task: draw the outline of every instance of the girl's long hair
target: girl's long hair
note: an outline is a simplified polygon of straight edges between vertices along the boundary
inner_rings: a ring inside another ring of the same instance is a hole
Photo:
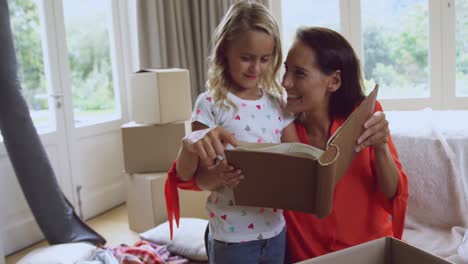
[[[282,63],[282,56],[280,36],[278,25],[273,17],[266,7],[256,2],[244,1],[240,1],[231,6],[214,32],[211,42],[211,52],[208,61],[209,68],[208,72],[207,89],[213,93],[215,103],[228,107],[231,106],[237,110],[235,105],[227,98],[227,94],[233,85],[228,71],[227,52],[226,48],[229,41],[234,39],[241,34],[249,30],[256,30],[264,32],[273,37],[275,44],[269,68],[262,78],[259,82],[260,87],[271,94],[283,96],[283,90],[278,81],[278,72]]]

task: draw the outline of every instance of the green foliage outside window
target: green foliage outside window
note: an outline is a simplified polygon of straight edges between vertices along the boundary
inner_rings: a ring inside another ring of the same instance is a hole
[[[366,84],[374,82],[387,89],[383,90],[385,96],[397,96],[402,94],[412,96],[421,96],[421,94],[428,94],[428,80],[429,76],[428,61],[428,14],[427,5],[416,2],[404,8],[400,17],[403,21],[392,21],[392,23],[380,24],[373,21],[367,24],[363,31],[364,53],[364,71],[366,79]],[[366,87],[371,87],[371,85],[366,85]]]
[[[90,10],[89,14],[84,14],[77,19],[70,17],[66,24],[67,36],[67,40],[69,55],[70,72],[72,80],[73,101],[75,109],[81,111],[114,109],[114,94],[112,74],[112,67],[109,48],[110,46],[105,14],[94,13]],[[93,10],[96,12],[103,10]]]
[[[69,53],[69,63],[74,107],[79,111],[100,111],[115,109],[113,82],[109,48],[110,46],[105,17],[106,16],[89,16],[91,19],[75,21],[67,26],[67,41]],[[15,0],[8,1],[15,47],[19,68],[19,76],[23,89],[23,93],[31,110],[46,110],[48,97],[45,84],[44,61],[42,53],[41,38],[40,34],[41,30],[37,3],[33,0]]]
[[[19,76],[22,86],[24,95],[30,109],[39,110],[47,109],[47,98],[45,84],[44,65],[42,51],[40,32],[40,27],[37,4],[30,0],[15,0],[13,1],[8,1],[10,11],[11,23],[13,34],[14,42],[19,69]]]

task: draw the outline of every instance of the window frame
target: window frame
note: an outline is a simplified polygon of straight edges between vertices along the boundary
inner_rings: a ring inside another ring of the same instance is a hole
[[[42,139],[54,138],[54,133],[66,133],[75,135],[74,130],[79,131],[93,130],[92,125],[103,125],[107,127],[120,127],[121,123],[129,121],[129,104],[127,103],[129,95],[129,80],[128,73],[133,70],[135,62],[131,52],[137,40],[129,38],[135,37],[130,32],[131,21],[127,17],[131,10],[135,10],[137,3],[127,0],[109,1],[109,15],[106,21],[109,32],[109,48],[113,79],[113,85],[116,109],[114,115],[95,123],[91,122],[81,125],[75,125],[73,112],[71,82],[65,31],[64,13],[62,0],[36,0],[40,24],[40,32],[47,92],[49,96],[48,101],[51,114],[51,129],[37,131]],[[57,101],[52,98],[57,95],[63,105],[69,105],[68,109],[63,106],[60,111],[54,106]],[[4,147],[4,142],[0,137],[0,155]]]
[[[456,54],[455,23],[455,0],[428,0],[429,20],[429,76],[430,96],[426,98],[409,98],[387,99],[379,99],[386,110],[416,110],[430,107],[435,110],[464,109],[468,109],[468,97],[456,97],[456,69],[455,58]],[[338,0],[340,9],[340,31],[352,45],[356,53],[363,63],[362,21],[361,16],[361,0]],[[281,0],[271,0],[270,7],[274,16],[277,20],[281,31],[283,22],[281,16]]]

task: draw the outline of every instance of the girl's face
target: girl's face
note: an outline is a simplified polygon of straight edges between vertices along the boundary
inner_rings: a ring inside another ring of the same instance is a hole
[[[227,61],[228,71],[235,87],[233,88],[241,92],[258,88],[258,83],[268,71],[270,68],[272,58],[275,45],[275,42],[272,36],[264,32],[256,30],[248,30],[228,42],[227,49]]]
[[[316,65],[315,52],[310,48],[300,41],[296,41],[289,51],[285,64],[285,72],[283,76],[282,85],[286,90],[288,95],[287,100],[286,110],[293,113],[313,111],[324,107],[328,107],[329,97],[338,87],[334,84],[336,80],[333,80],[335,74],[329,75],[324,74]]]

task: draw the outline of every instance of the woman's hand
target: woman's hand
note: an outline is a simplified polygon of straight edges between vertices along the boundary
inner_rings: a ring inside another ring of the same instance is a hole
[[[360,152],[363,149],[368,146],[372,146],[376,151],[384,150],[387,145],[390,133],[389,126],[389,122],[386,120],[385,113],[378,111],[373,114],[364,124],[364,131],[358,139],[357,142],[356,152]]]
[[[227,131],[221,127],[215,126],[216,127],[198,130],[194,131],[184,138],[182,142],[183,148],[192,153],[197,154],[202,165],[206,167],[211,167],[215,165],[216,159],[220,157],[224,159],[220,162],[226,164],[224,157],[224,151],[228,143],[234,146],[237,146],[237,142],[234,136]]]

